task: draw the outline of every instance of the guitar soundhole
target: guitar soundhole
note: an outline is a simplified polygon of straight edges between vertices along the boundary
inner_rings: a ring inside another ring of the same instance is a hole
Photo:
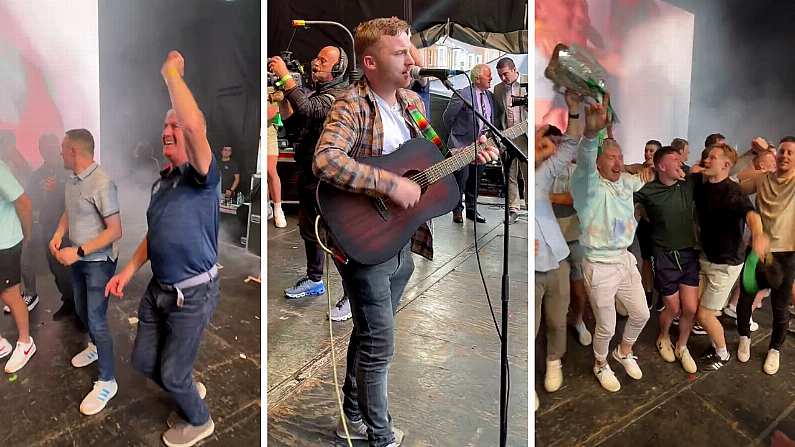
[[[404,172],[403,177],[409,178],[413,180],[419,184],[421,188],[421,193],[425,193],[428,185],[427,184],[428,182],[425,176],[421,171],[415,170]],[[416,176],[418,178],[411,178]]]

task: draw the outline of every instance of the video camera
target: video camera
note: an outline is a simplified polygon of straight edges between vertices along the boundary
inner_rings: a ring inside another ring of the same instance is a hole
[[[511,95],[511,107],[528,106],[528,100],[526,92],[527,92],[528,84],[527,82],[519,82],[520,92],[523,88],[525,93],[524,95],[517,96]]]
[[[291,75],[299,87],[303,85],[304,66],[300,62],[292,58],[292,51],[280,51],[280,56],[285,63],[290,75]],[[270,87],[276,87],[276,82],[280,79],[274,74],[268,71],[267,76],[267,85]]]

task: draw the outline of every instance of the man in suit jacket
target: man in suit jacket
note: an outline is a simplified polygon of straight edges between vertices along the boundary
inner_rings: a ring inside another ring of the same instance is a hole
[[[449,131],[447,143],[448,147],[464,147],[473,143],[487,128],[480,120],[474,125],[472,112],[463,106],[463,102],[456,96],[452,96],[444,112],[443,119],[445,126]],[[494,123],[496,112],[494,95],[488,90],[491,85],[491,68],[484,64],[478,64],[473,67],[470,74],[473,86],[457,91],[480,112],[490,122]],[[475,211],[476,174],[478,169],[482,174],[483,166],[468,165],[455,173],[461,193],[465,193],[466,199],[466,217],[471,220],[476,220],[480,223],[486,222],[485,218]],[[463,223],[462,212],[464,208],[459,197],[459,202],[453,213],[453,220],[457,223]]]
[[[501,129],[506,129],[527,120],[528,105],[511,107],[511,96],[520,96],[522,93],[518,82],[519,74],[512,59],[505,57],[498,61],[496,67],[497,73],[502,81],[494,87],[494,95],[496,107],[496,126]],[[524,196],[526,203],[528,199],[528,188],[527,163],[514,159],[509,167],[508,176],[509,223],[513,223],[517,220],[520,207],[518,184],[518,174],[521,170],[521,175],[524,181]],[[527,154],[528,140],[525,134],[513,140],[518,148]]]

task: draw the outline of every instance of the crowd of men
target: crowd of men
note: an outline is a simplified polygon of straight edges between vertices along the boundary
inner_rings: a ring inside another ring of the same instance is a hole
[[[142,266],[151,260],[152,277],[140,301],[136,336],[131,356],[132,366],[173,396],[177,409],[167,419],[168,428],[161,437],[168,446],[191,446],[214,433],[214,422],[204,401],[206,386],[193,380],[193,366],[202,336],[220,298],[217,266],[220,184],[223,174],[206,138],[206,121],[184,79],[185,60],[177,51],[171,51],[162,65],[161,74],[171,98],[171,108],[166,112],[161,138],[163,155],[169,162],[152,185],[150,202],[146,212],[147,232],[127,264],[117,272],[118,244],[123,234],[117,186],[108,173],[95,160],[95,140],[87,129],[68,129],[59,144],[57,136],[48,133],[39,139],[39,150],[45,163],[34,172],[26,172],[12,131],[0,130],[0,295],[19,332],[15,346],[0,336],[0,358],[10,356],[3,370],[11,375],[30,363],[36,351],[27,317],[39,301],[32,258],[37,249],[46,247],[48,263],[64,303],[53,317],[57,320],[76,314],[89,335],[87,346],[70,359],[73,368],[82,368],[97,363],[97,379],[79,406],[80,413],[91,416],[102,411],[118,391],[114,345],[106,314],[114,296],[123,298],[126,286]],[[234,174],[223,188],[227,196],[233,195],[239,180]],[[224,150],[222,163],[229,163],[231,150]],[[38,215],[37,229],[33,231],[33,207]],[[37,368],[35,359],[28,368]]]
[[[753,140],[749,150],[740,156],[718,132],[707,136],[699,163],[688,167],[689,143],[678,137],[668,147],[653,139],[645,143],[643,164],[624,165],[622,146],[612,137],[607,94],[603,101],[584,106],[583,98],[573,93],[565,93],[569,116],[566,134],[551,126],[542,126],[536,131],[535,276],[536,336],[544,317],[546,341],[545,389],[550,393],[559,389],[563,380],[561,359],[565,353],[567,323],[573,325],[583,346],[593,343],[595,378],[604,389],[616,393],[622,386],[609,364],[609,357],[622,366],[631,379],[640,380],[643,374],[633,347],[654,310],[658,311],[659,329],[655,345],[664,362],[679,362],[686,373],[722,368],[732,358],[719,315],[735,318],[739,340],[736,350],[737,362],[749,362],[752,332],[759,328],[750,315],[769,295],[773,314],[773,330],[763,368],[766,374],[778,373],[780,354],[789,323],[795,261],[795,136],[782,137],[777,148],[759,136]],[[711,347],[695,358],[687,348],[690,334],[707,334]],[[609,353],[609,344],[615,332],[617,313],[627,317],[620,343]],[[582,319],[585,301],[589,302],[596,323],[592,336]],[[640,247],[640,261],[628,250],[636,239]],[[671,325],[678,325],[676,341],[670,338]]]

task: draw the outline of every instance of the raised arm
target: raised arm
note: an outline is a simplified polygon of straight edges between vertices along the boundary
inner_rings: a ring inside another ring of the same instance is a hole
[[[568,119],[568,124],[565,134],[574,139],[579,139],[583,134],[585,123],[582,107],[582,96],[568,90],[565,94],[565,99],[568,109],[569,118]]]
[[[185,61],[178,51],[170,51],[161,69],[161,74],[167,86],[171,100],[172,106],[176,113],[178,123],[182,128],[187,140],[186,149],[189,162],[199,174],[206,176],[209,171],[213,155],[206,134],[206,123],[203,115],[183,78]]]

